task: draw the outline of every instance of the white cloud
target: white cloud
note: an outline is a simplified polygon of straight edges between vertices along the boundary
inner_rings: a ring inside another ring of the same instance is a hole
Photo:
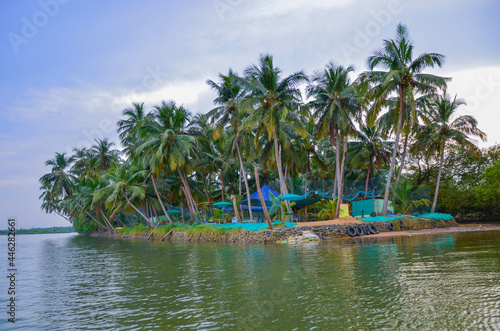
[[[488,142],[478,144],[483,147],[492,145],[500,142],[500,130],[498,130],[498,124],[500,121],[500,66],[495,67],[488,67],[471,69],[455,72],[445,73],[443,74],[453,78],[449,84],[448,91],[453,97],[456,94],[467,102],[467,106],[463,106],[458,113],[462,114],[468,114],[474,116],[478,121],[479,128],[488,134]]]
[[[174,100],[179,104],[192,104],[197,102],[199,95],[209,90],[208,85],[202,80],[200,81],[196,81],[176,82],[175,84],[164,86],[151,90],[141,89],[125,91],[121,96],[115,97],[114,102],[117,105],[127,106],[134,102],[144,102],[147,104],[157,104],[164,100]]]

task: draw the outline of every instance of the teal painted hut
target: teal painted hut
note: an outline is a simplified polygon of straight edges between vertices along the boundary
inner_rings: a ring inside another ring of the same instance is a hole
[[[373,198],[375,199],[371,199],[357,200],[352,202],[352,215],[357,218],[361,218],[370,217],[375,211],[376,215],[381,214],[383,207],[383,199]],[[388,201],[388,213],[393,213],[392,201]]]

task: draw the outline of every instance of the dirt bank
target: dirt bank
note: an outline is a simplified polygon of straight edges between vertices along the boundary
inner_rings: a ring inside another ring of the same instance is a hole
[[[377,234],[370,235],[371,238],[376,237],[407,236],[420,235],[442,233],[464,232],[475,231],[500,231],[500,224],[494,224],[469,224],[450,227],[415,230],[394,231],[388,232],[381,232]]]

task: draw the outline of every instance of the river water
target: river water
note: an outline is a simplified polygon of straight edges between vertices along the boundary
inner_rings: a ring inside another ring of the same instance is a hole
[[[0,238],[5,257],[1,257],[0,297],[1,309],[0,329],[43,330],[141,330],[154,329],[163,330],[218,329],[297,330],[423,329],[428,330],[500,330],[500,231],[484,231],[398,237],[345,239],[316,244],[272,245],[178,244],[90,238],[69,234],[21,235],[16,237],[16,324],[7,322],[7,236]]]

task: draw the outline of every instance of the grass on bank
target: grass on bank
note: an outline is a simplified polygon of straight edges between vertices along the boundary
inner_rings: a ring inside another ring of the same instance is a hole
[[[439,225],[438,227],[458,226],[458,224],[454,218],[447,221],[443,219],[436,220],[432,219],[407,216],[403,217],[403,218],[391,221],[394,224],[395,230],[399,231],[404,230],[410,230],[427,229],[435,227]],[[401,229],[400,224],[400,220],[403,224],[403,229]]]
[[[151,235],[151,239],[158,240],[162,238],[166,235],[173,229],[172,233],[180,232],[184,232],[188,238],[204,236],[205,237],[210,237],[216,239],[228,234],[240,232],[241,228],[233,228],[229,229],[217,228],[212,225],[206,225],[202,224],[189,226],[182,224],[177,224],[173,225],[169,224],[170,225],[160,226],[155,228],[153,234]],[[124,227],[118,231],[118,236],[126,236],[133,237],[148,236],[154,230],[141,224],[132,228]]]

